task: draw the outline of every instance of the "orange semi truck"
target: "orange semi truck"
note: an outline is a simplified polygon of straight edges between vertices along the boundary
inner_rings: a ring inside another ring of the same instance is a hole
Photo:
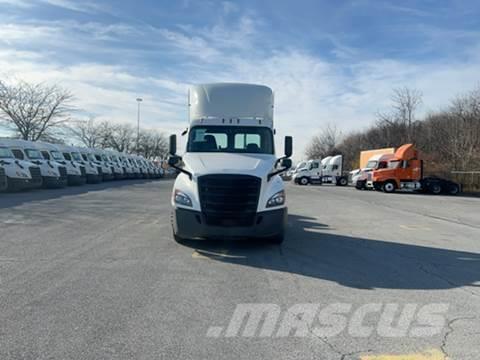
[[[383,191],[387,193],[391,193],[397,190],[406,190],[437,194],[444,193],[454,195],[460,193],[460,185],[449,180],[436,177],[423,177],[423,161],[420,157],[418,151],[413,144],[405,144],[397,149],[393,158],[389,160],[386,168],[378,169],[374,170],[372,174],[373,185],[375,189]]]

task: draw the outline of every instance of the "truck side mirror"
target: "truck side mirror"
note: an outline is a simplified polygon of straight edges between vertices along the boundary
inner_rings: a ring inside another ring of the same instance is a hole
[[[176,155],[171,155],[168,159],[168,165],[173,167],[179,164],[180,162],[180,157]]]
[[[169,154],[174,155],[176,154],[176,145],[177,141],[176,136],[175,134],[171,134],[169,140]]]
[[[291,136],[286,136],[285,138],[284,149],[284,153],[287,158],[291,157],[293,152],[293,141]]]
[[[283,159],[282,158],[281,165],[282,167],[288,169],[292,167],[292,160],[287,158]]]

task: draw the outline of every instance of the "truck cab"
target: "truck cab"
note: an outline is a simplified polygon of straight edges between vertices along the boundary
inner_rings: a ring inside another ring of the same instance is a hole
[[[95,157],[91,150],[87,148],[81,147],[73,147],[72,152],[78,153],[81,159],[85,165],[87,174],[87,183],[99,183],[103,181],[103,175],[102,166],[97,162]]]
[[[306,161],[304,166],[296,171],[292,178],[293,182],[302,185],[306,185],[316,183],[322,184],[322,160],[313,159]]]
[[[40,142],[34,142],[36,148],[42,153],[43,157],[47,160],[54,161],[66,167],[67,173],[67,181],[69,186],[81,185],[85,184],[86,180],[85,173],[85,167],[80,164],[73,161],[70,154],[66,154],[67,157],[62,153],[56,145],[48,143]]]
[[[313,184],[332,183],[343,186],[348,185],[348,177],[343,176],[343,158],[341,154],[336,156],[329,156],[321,160],[309,160],[304,168],[299,169],[297,173],[293,177],[293,181],[297,184],[304,185]]]
[[[43,182],[39,166],[28,161],[16,159],[14,155],[1,138],[0,140],[0,163],[1,171],[0,178],[0,191],[19,191],[29,189],[40,188]]]
[[[384,169],[388,168],[389,164],[389,160],[393,159],[394,155],[392,154],[376,154],[371,157],[368,161],[365,168],[361,169],[359,177],[355,182],[355,187],[360,190],[369,189],[374,189],[372,176],[374,170]]]
[[[114,178],[114,173],[112,167],[108,162],[108,161],[104,159],[102,151],[97,149],[88,149],[89,154],[88,157],[90,159],[97,165],[97,169],[102,175],[102,180],[104,181],[113,180]]]
[[[118,156],[112,151],[108,150],[102,150],[101,153],[102,158],[104,162],[105,162],[109,165],[112,170],[114,178],[118,180],[125,179],[126,175],[125,171],[122,165],[118,160]]]
[[[192,86],[188,94],[189,118],[186,151],[182,157],[176,155],[176,135],[170,136],[170,151],[169,164],[180,172],[174,184],[171,203],[173,209],[172,224],[175,240],[214,238],[264,238],[278,244],[283,241],[287,218],[287,210],[284,184],[279,175],[291,167],[292,144],[291,137],[285,137],[285,155],[279,159],[275,155],[273,117],[274,94],[270,88],[262,85],[217,83]]]
[[[9,139],[1,141],[8,146],[17,160],[25,160],[37,165],[40,169],[43,187],[50,188],[59,188],[67,186],[67,172],[66,167],[53,160],[45,159],[34,143],[30,141]]]
[[[348,177],[343,175],[343,155],[336,155],[326,158],[327,160],[324,164],[322,171],[322,181],[325,183],[330,183],[334,184],[338,186],[346,186],[348,183]]]
[[[453,195],[460,193],[460,185],[449,180],[436,177],[423,177],[423,161],[420,157],[419,153],[414,144],[405,144],[398,148],[393,157],[388,162],[386,168],[379,169],[372,171],[372,177],[373,185],[376,190],[381,190],[387,193],[391,193],[397,190],[420,191],[430,193],[437,195],[443,193],[447,193]]]

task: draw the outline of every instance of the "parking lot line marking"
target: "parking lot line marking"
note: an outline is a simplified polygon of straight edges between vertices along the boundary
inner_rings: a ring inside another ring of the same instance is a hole
[[[199,259],[206,259],[225,258],[247,258],[244,256],[236,255],[232,255],[228,254],[228,250],[224,249],[223,249],[218,252],[203,250],[195,250],[192,254],[192,258]]]
[[[385,355],[369,355],[361,356],[359,360],[446,360],[448,359],[444,353],[438,350],[434,349],[430,350],[420,353],[415,353],[395,355],[383,354]]]
[[[423,225],[415,224],[410,224],[408,225],[398,225],[402,228],[408,230],[414,230],[412,231],[421,230],[425,230],[429,231],[433,230],[429,227]]]

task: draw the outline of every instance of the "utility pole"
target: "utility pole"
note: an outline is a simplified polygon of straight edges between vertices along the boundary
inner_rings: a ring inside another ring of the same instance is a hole
[[[137,131],[136,150],[138,156],[139,154],[139,143],[140,133],[139,135],[140,129],[140,105],[143,100],[143,99],[139,97],[136,99],[137,103]]]

